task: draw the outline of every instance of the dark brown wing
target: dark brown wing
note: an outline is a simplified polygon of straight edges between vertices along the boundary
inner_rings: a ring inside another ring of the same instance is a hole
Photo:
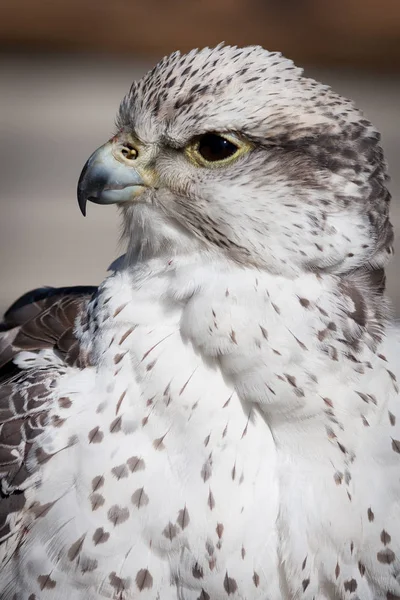
[[[18,370],[12,360],[22,351],[38,352],[43,349],[52,349],[64,359],[65,365],[79,364],[80,356],[78,343],[74,335],[74,327],[75,321],[83,306],[97,288],[85,286],[68,288],[43,288],[31,291],[20,298],[8,309],[0,326],[0,545],[18,526],[16,521],[25,501],[24,490],[32,473],[28,471],[26,464],[28,453],[31,459],[35,438],[42,432],[47,420],[47,409],[55,381],[60,375],[63,369],[50,363],[45,367]],[[37,454],[34,458],[37,465],[48,457]]]
[[[75,320],[84,302],[96,292],[97,288],[93,286],[75,286],[77,287],[53,288],[40,288],[29,292],[20,298],[6,311],[3,321],[0,325],[0,379],[9,372],[11,362],[16,354],[24,350],[37,351],[47,348],[53,348],[70,363],[76,358],[77,346],[73,331]]]

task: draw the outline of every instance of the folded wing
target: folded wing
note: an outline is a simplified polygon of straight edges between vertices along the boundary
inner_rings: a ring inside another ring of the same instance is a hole
[[[6,312],[0,327],[0,546],[18,532],[18,526],[25,502],[25,491],[34,481],[39,465],[49,457],[35,445],[35,439],[49,423],[48,410],[55,381],[68,366],[84,366],[85,361],[79,351],[79,344],[74,332],[75,322],[89,298],[96,292],[96,288],[89,286],[64,288],[40,288],[27,293],[16,301]],[[35,355],[44,350],[52,350],[59,361],[35,361]],[[30,353],[24,362],[24,368],[19,368],[14,361],[25,351]],[[3,549],[7,557],[9,544],[4,544]]]

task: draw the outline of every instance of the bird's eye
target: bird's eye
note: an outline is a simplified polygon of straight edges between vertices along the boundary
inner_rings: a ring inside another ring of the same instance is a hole
[[[208,162],[217,162],[225,160],[231,157],[238,152],[239,147],[221,135],[211,133],[207,133],[199,138],[197,147],[197,151],[204,160]]]
[[[191,141],[185,149],[185,152],[190,161],[197,166],[208,167],[222,167],[235,160],[245,153],[251,150],[254,146],[251,142],[247,140],[235,133],[216,133],[210,132],[198,136]]]

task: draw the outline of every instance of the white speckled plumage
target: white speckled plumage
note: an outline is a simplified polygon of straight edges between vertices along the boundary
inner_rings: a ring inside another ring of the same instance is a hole
[[[392,249],[385,166],[377,132],[352,105],[321,85],[306,79],[289,61],[258,48],[220,47],[167,58],[132,88],[120,107],[117,138],[135,133],[145,162],[157,173],[157,183],[142,194],[141,200],[122,207],[128,252],[96,292],[80,301],[60,299],[34,316],[37,339],[50,338],[50,343],[32,347],[33,326],[13,319],[4,335],[6,357],[9,347],[18,372],[4,375],[0,387],[0,451],[12,435],[19,468],[11,471],[0,453],[4,499],[19,491],[25,501],[6,513],[1,549],[0,593],[3,600],[227,600],[398,600],[400,596],[400,409],[397,384],[399,339],[385,300],[383,269]],[[193,137],[205,131],[236,131],[251,141],[252,151],[220,169],[195,167],[181,151]],[[16,434],[11,424],[38,417],[42,418],[36,434]],[[66,318],[68,301],[74,306],[73,317]],[[28,398],[21,408],[16,395]]]

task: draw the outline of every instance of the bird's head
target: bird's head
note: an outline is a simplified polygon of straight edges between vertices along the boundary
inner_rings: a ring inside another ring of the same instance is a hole
[[[328,87],[303,76],[301,70],[277,53],[271,53],[259,47],[242,48],[219,46],[212,49],[194,50],[183,56],[177,52],[165,58],[138,82],[134,83],[120,105],[115,136],[91,156],[82,173],[78,187],[79,203],[84,212],[87,199],[100,204],[117,203],[122,207],[129,254],[144,257],[199,252],[221,255],[237,263],[291,276],[306,270],[343,273],[362,268],[377,270],[384,266],[391,251],[393,234],[388,214],[390,196],[386,186],[386,168],[378,132],[350,102],[336,94]]]

